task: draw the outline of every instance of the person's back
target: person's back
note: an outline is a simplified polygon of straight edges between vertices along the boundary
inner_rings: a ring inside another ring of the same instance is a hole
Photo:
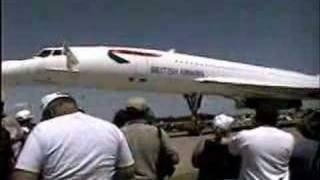
[[[158,135],[158,131],[157,127],[150,125],[146,124],[144,120],[140,121],[133,122],[123,128],[122,129],[126,136],[135,161],[135,179],[146,179],[153,180],[158,179],[157,174],[158,176],[158,171],[157,166],[160,150],[160,140]],[[163,140],[162,141],[163,144],[167,153],[175,160],[177,164],[178,159],[177,155],[174,149],[171,148],[168,144],[168,136],[161,130]]]
[[[294,139],[292,135],[276,128],[267,126],[263,126],[254,129],[241,132],[233,138],[233,142],[229,145],[229,149],[231,153],[236,154],[240,154],[242,162],[241,167],[240,175],[240,179],[275,180],[285,180],[289,178],[288,164],[292,151],[294,144]]]
[[[219,114],[221,115],[216,115],[214,119],[210,123],[214,132],[214,136],[209,138],[202,139],[196,146],[192,155],[192,163],[195,168],[199,168],[198,180],[210,180],[233,179],[237,179],[239,174],[240,164],[240,160],[239,156],[234,156],[229,153],[227,143],[230,132],[231,126],[234,121],[234,117],[223,114]]]
[[[160,143],[159,139],[157,135],[157,129],[153,126],[149,125],[142,123],[136,123],[128,125],[122,128],[126,136],[134,158],[136,167],[135,174],[137,179],[147,178],[151,179],[155,179],[157,174],[156,165],[158,158]]]
[[[134,162],[125,137],[121,131],[115,126],[109,122],[91,116],[78,111],[78,107],[75,101],[70,95],[63,93],[55,93],[45,96],[42,100],[43,104],[42,123],[38,124],[32,131],[27,139],[16,164],[14,175],[14,179],[24,179],[35,180],[40,178],[50,180],[69,179],[78,180],[102,179],[106,180],[116,178],[121,179],[130,179],[133,175],[132,169]]]
[[[290,170],[291,180],[315,180],[319,179],[320,175],[320,143],[316,141],[309,139],[301,139],[296,145],[292,154],[292,156],[290,160]]]
[[[161,179],[166,175],[172,175],[174,171],[173,165],[179,162],[178,155],[174,149],[169,145],[169,140],[167,135],[164,131],[159,129],[155,126],[148,124],[147,120],[145,119],[146,115],[146,110],[149,109],[144,98],[138,97],[134,97],[129,99],[126,109],[126,113],[128,120],[126,124],[122,129],[126,136],[135,161],[135,178],[138,180],[152,180]],[[165,164],[166,168],[163,167]],[[161,160],[165,159],[165,161]]]
[[[11,174],[13,162],[13,153],[11,148],[11,144],[9,132],[4,128],[1,125],[0,127],[0,177],[4,179],[5,180],[9,179],[9,175]]]
[[[294,148],[290,162],[290,172],[292,180],[315,180],[319,179],[320,175],[320,152],[319,131],[320,110],[315,110],[317,111],[312,112],[303,118],[298,127],[298,129],[302,136],[301,138],[297,139],[297,142]]]
[[[228,146],[217,141],[213,139],[205,139],[198,143],[196,148],[201,148],[200,153],[195,150],[192,158],[192,162],[194,167],[199,168],[198,180],[203,180],[226,179],[235,179],[238,177],[240,166],[240,158],[236,156],[231,155],[228,150]]]
[[[46,159],[40,159],[43,165],[42,172],[44,179],[111,179],[115,172],[115,168],[114,164],[120,164],[124,162],[118,162],[119,153],[120,140],[125,142],[125,138],[121,136],[121,132],[112,124],[85,114],[79,112],[68,115],[61,116],[39,124],[33,131],[31,140],[36,141],[38,145],[42,147],[41,152],[45,154]],[[23,166],[28,159],[21,158],[18,162],[16,168],[24,168]],[[22,154],[27,154],[31,153],[28,148],[22,150]],[[125,166],[129,164],[121,164]]]

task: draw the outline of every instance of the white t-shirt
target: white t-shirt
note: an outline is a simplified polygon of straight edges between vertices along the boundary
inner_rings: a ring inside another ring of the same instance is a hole
[[[242,159],[241,169],[239,179],[244,180],[288,180],[289,176],[288,163],[294,147],[294,137],[290,134],[279,129],[272,127],[263,126],[250,130],[241,131],[233,137],[231,142],[229,145],[229,150],[232,154],[236,155],[240,155]]]
[[[121,131],[115,126],[108,122],[79,112],[62,116],[43,122],[36,126],[30,134],[19,157],[16,165],[16,169],[39,173],[43,176],[43,179],[57,180],[61,179],[82,180],[95,180],[100,179],[107,180],[112,179],[117,167],[125,167],[133,165],[134,161],[125,137]]]

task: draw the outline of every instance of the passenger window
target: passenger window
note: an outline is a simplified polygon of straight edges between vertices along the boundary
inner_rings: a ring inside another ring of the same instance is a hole
[[[62,50],[56,50],[53,52],[53,56],[57,56],[62,55]]]
[[[40,57],[46,57],[50,55],[51,54],[51,50],[45,50],[41,51],[38,55]]]

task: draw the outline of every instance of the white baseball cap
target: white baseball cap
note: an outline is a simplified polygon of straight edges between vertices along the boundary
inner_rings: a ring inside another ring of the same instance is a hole
[[[16,114],[16,116],[15,116],[18,121],[23,121],[28,119],[32,119],[33,117],[33,116],[30,110],[25,109],[25,110],[18,111]]]
[[[217,128],[223,130],[229,130],[231,126],[231,125],[234,121],[234,118],[230,116],[228,116],[224,114],[222,114],[215,116],[215,117],[212,124],[214,128]]]
[[[130,98],[127,102],[127,107],[131,107],[136,109],[140,111],[142,111],[146,110],[147,106],[148,108],[146,101],[143,97],[134,97]]]
[[[41,100],[41,110],[45,110],[48,106],[50,103],[59,98],[69,98],[74,99],[67,93],[60,92],[56,92],[54,93],[48,94],[44,96]]]

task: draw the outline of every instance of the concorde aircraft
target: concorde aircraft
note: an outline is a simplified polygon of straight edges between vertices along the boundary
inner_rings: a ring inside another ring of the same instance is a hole
[[[251,108],[257,108],[261,105],[268,104],[282,108],[300,108],[302,99],[320,99],[320,75],[310,75],[284,70],[208,58],[178,53],[174,50],[164,51],[149,49],[121,47],[101,46],[84,46],[70,47],[65,45],[61,47],[44,48],[37,55],[30,59],[2,62],[2,74],[3,86],[7,87],[33,83],[38,84],[53,84],[61,86],[70,86],[91,87],[99,89],[128,90],[134,90],[182,94],[188,103],[191,113],[195,116],[200,106],[203,95],[219,95],[236,100],[236,104]]]

